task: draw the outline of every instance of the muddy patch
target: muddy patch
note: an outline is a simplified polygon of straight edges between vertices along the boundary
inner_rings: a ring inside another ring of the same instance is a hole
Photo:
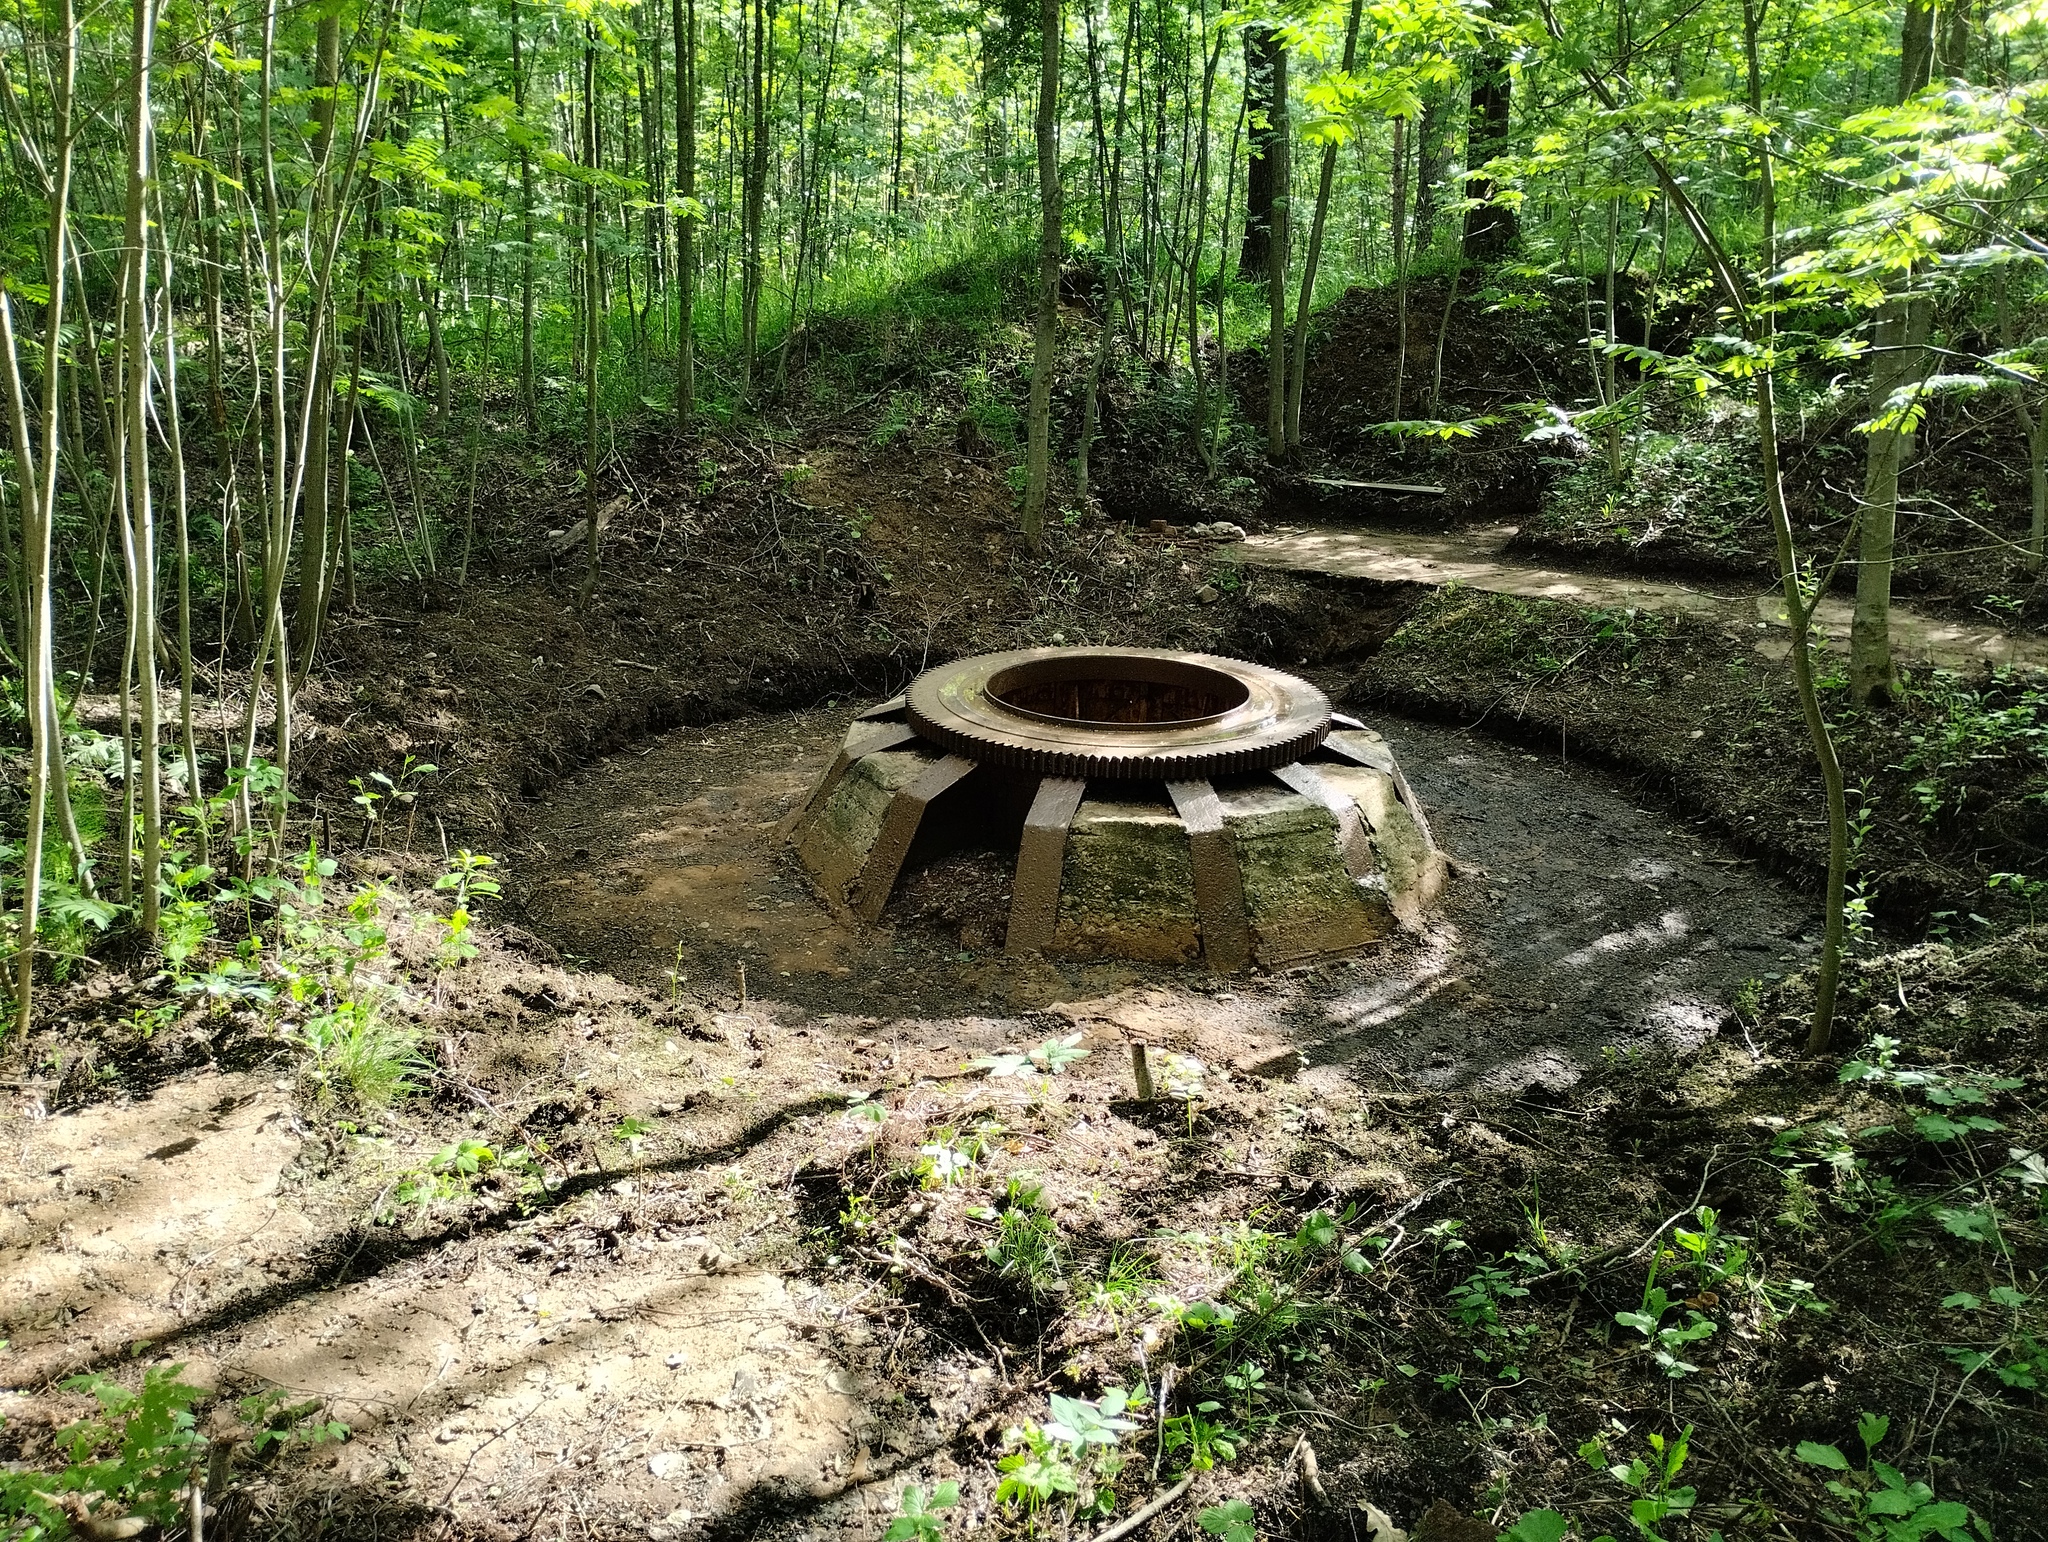
[[[874,1020],[926,1037],[937,1020],[981,1022],[984,1037],[1018,1015],[1075,1012],[1074,1003],[1144,997],[1161,1013],[1246,1046],[1287,1045],[1305,1061],[1339,1065],[1362,1059],[1428,1085],[1562,1086],[1614,1058],[1657,1049],[1686,1052],[1712,1032],[1744,980],[1782,975],[1811,953],[1809,907],[1727,848],[1641,808],[1598,771],[1500,745],[1484,735],[1381,720],[1459,870],[1443,909],[1422,926],[1343,958],[1284,971],[1216,977],[1197,968],[1014,958],[999,952],[999,858],[955,853],[908,877],[880,926],[867,927],[820,904],[785,847],[784,824],[834,750],[852,709],[838,708],[681,733],[570,781],[532,810],[521,857],[528,923],[563,949],[623,977],[674,990],[705,983],[765,1003],[782,1003],[793,1015]]]

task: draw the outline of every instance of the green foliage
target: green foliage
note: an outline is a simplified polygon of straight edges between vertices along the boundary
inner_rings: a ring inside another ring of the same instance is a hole
[[[976,1067],[988,1070],[991,1077],[1006,1078],[1028,1074],[1035,1070],[1048,1075],[1061,1075],[1068,1067],[1091,1053],[1080,1046],[1083,1035],[1077,1033],[1058,1039],[1048,1039],[1028,1050],[1006,1049],[992,1055],[979,1057],[971,1063]]]
[[[444,933],[436,958],[446,968],[477,956],[478,950],[469,937],[472,918],[469,907],[472,896],[494,896],[500,892],[500,886],[484,874],[495,865],[495,858],[462,848],[448,859],[447,870],[436,879],[435,889],[452,894],[452,905],[448,914],[436,918]]]
[[[1648,1452],[1622,1461],[1610,1460],[1604,1438],[1596,1436],[1580,1446],[1579,1454],[1590,1466],[1602,1470],[1635,1496],[1630,1503],[1630,1519],[1639,1535],[1660,1542],[1663,1534],[1659,1529],[1668,1519],[1685,1517],[1696,1505],[1696,1490],[1678,1486],[1676,1481],[1689,1456],[1691,1425],[1669,1442],[1661,1433],[1652,1432],[1646,1437]],[[1615,1421],[1616,1432],[1625,1433],[1625,1427]]]
[[[432,1073],[421,1052],[422,1034],[417,1030],[390,1020],[382,1009],[380,996],[366,991],[359,998],[339,1000],[331,1010],[309,1017],[301,1031],[311,1053],[310,1073],[322,1096],[337,1097],[360,1109],[380,1108],[414,1095]]]
[[[1255,1514],[1250,1504],[1242,1500],[1233,1500],[1201,1510],[1197,1518],[1201,1529],[1224,1542],[1256,1542]]]
[[[1123,1465],[1122,1438],[1139,1426],[1124,1416],[1133,1402],[1125,1388],[1110,1387],[1096,1401],[1053,1395],[1049,1398],[1050,1416],[1043,1424],[1029,1423],[1009,1429],[1004,1436],[1005,1456],[998,1461],[997,1503],[1022,1511],[1033,1521],[1046,1507],[1058,1502],[1080,1517],[1107,1513],[1115,1498],[1109,1486]]]
[[[884,1531],[883,1542],[940,1542],[944,1532],[942,1512],[955,1507],[959,1500],[959,1485],[950,1481],[936,1485],[929,1497],[917,1485],[907,1485],[902,1492],[900,1508]]]
[[[207,1454],[208,1439],[198,1430],[193,1408],[207,1393],[178,1379],[183,1365],[148,1368],[138,1391],[97,1373],[71,1377],[62,1384],[67,1391],[92,1396],[99,1412],[57,1430],[52,1440],[65,1465],[54,1471],[34,1471],[0,1464],[0,1518],[10,1542],[35,1542],[78,1535],[135,1535],[145,1522],[167,1527],[182,1523],[187,1485]],[[316,1444],[348,1438],[348,1426],[319,1417],[319,1400],[294,1401],[282,1390],[270,1389],[238,1400],[239,1424],[235,1438],[259,1456],[284,1443]]]
[[[1889,1433],[1889,1418],[1865,1412],[1858,1421],[1857,1432],[1864,1451],[1865,1467],[1856,1470],[1837,1446],[1806,1440],[1798,1443],[1795,1454],[1799,1461],[1831,1476],[1824,1479],[1825,1490],[1842,1505],[1825,1517],[1862,1542],[1917,1542],[1930,1537],[1946,1542],[1989,1542],[1990,1533],[1961,1502],[1937,1500],[1929,1484],[1908,1480],[1895,1468],[1877,1458],[1876,1451]]]
[[[1988,687],[1972,690],[1946,671],[1933,671],[1912,690],[1911,702],[1916,718],[1928,725],[1909,736],[1909,748],[1900,769],[1913,780],[1912,790],[1925,823],[1963,812],[1973,785],[1985,776],[1988,768],[2003,763],[2039,768],[2048,742],[2048,692],[2023,683],[2008,672],[1997,673]]]
[[[982,1212],[997,1222],[999,1234],[984,1245],[985,1256],[1005,1276],[1017,1279],[1036,1295],[1058,1282],[1065,1275],[1057,1223],[1046,1207],[1042,1186],[1024,1177],[1011,1177],[1001,1209]]]

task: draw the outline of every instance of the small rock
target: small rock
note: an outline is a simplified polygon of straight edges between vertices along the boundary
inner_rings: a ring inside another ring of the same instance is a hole
[[[687,1457],[681,1452],[658,1452],[648,1458],[649,1473],[658,1480],[667,1481],[684,1476],[688,1467]]]
[[[607,699],[607,695],[602,686],[596,682],[592,682],[584,687],[582,694],[587,697],[602,701]]]
[[[665,1359],[665,1365],[671,1369],[680,1369],[686,1362],[686,1357],[681,1351],[669,1354]]]
[[[1204,584],[1195,591],[1194,597],[1199,603],[1208,604],[1213,603],[1220,599],[1220,591],[1212,585]]]

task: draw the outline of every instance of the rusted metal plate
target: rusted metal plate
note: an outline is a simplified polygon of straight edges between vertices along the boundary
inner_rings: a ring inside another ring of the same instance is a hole
[[[1059,889],[1069,828],[1088,785],[1083,779],[1051,777],[1041,780],[1022,830],[1005,946],[1012,953],[1049,947],[1053,939],[1057,917]]]
[[[1204,959],[1212,970],[1222,972],[1242,967],[1251,959],[1251,940],[1235,846],[1213,786],[1205,778],[1167,781],[1166,788],[1189,837],[1197,909],[1200,919]]]
[[[934,800],[973,771],[976,763],[963,756],[949,755],[933,763],[912,782],[894,794],[876,840],[858,876],[848,885],[847,898],[851,907],[867,921],[877,920],[886,904],[926,809]]]
[[[927,671],[906,692],[905,717],[934,746],[981,761],[1064,778],[1186,780],[1262,769],[1298,760],[1315,749],[1330,728],[1330,703],[1320,690],[1297,677],[1245,661],[1164,650],[1046,648],[980,656]]]

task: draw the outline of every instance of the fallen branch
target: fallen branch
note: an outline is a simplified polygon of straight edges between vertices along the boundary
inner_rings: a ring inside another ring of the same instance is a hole
[[[1114,1542],[1133,1533],[1145,1523],[1166,1509],[1186,1493],[1193,1481],[1194,1474],[1191,1470],[1171,1489],[1121,1521],[1106,1528],[1095,1536],[1092,1542]]]

